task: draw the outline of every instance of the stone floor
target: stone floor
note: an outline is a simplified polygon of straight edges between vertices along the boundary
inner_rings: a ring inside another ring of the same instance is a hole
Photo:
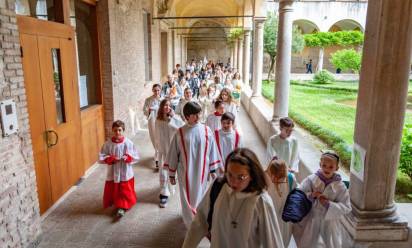
[[[159,209],[158,204],[159,185],[158,174],[153,169],[153,149],[148,137],[147,131],[140,131],[133,139],[141,155],[141,161],[134,167],[135,174],[136,192],[139,202],[121,220],[113,222],[113,209],[102,210],[102,195],[105,178],[105,165],[98,165],[94,170],[80,185],[75,187],[54,210],[50,212],[42,222],[42,239],[39,245],[40,248],[79,247],[91,247],[95,248],[106,247],[151,247],[155,248],[168,247],[181,247],[186,230],[181,217],[178,189],[165,209]],[[244,138],[244,144],[254,150],[260,159],[264,159],[265,147],[246,113],[242,110],[239,116],[239,120]],[[202,241],[202,247],[208,247],[208,242]]]

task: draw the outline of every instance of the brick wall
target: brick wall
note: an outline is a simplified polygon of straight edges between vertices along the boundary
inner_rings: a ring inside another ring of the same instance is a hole
[[[14,8],[14,0],[0,0],[0,100],[13,99],[16,101],[19,121],[19,133],[6,137],[0,136],[0,247],[28,247],[35,244],[35,241],[40,233],[40,220],[39,207],[36,186],[36,180],[33,159],[27,105],[21,60],[19,39]]]
[[[144,48],[143,9],[150,13],[151,9],[152,1],[147,0],[143,1],[133,1],[127,0],[123,1],[101,0],[98,5],[100,40],[102,55],[102,61],[103,93],[105,109],[105,126],[107,135],[111,135],[111,124],[113,120],[118,119],[123,120],[126,124],[126,134],[131,136],[133,124],[136,129],[144,124],[143,118],[142,107],[145,98],[151,95],[151,82],[145,82],[145,70],[146,62],[144,56]],[[158,25],[152,25],[152,78],[156,81],[160,80],[159,49],[159,30]]]

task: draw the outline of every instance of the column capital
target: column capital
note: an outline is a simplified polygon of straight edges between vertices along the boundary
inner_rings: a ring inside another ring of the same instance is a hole
[[[286,12],[293,12],[293,3],[296,1],[292,0],[280,0],[279,2],[279,6],[278,11],[279,9],[279,14]]]
[[[257,17],[255,16],[253,20],[255,24],[263,24],[266,20],[268,18],[264,17]]]

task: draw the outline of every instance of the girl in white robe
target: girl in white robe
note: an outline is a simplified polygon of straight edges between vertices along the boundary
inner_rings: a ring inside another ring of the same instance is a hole
[[[106,208],[114,205],[117,210],[118,217],[122,217],[125,213],[125,211],[133,207],[137,200],[134,188],[134,174],[132,164],[137,162],[139,158],[137,151],[132,141],[122,135],[126,127],[123,122],[118,120],[114,122],[112,126],[113,136],[110,140],[106,141],[101,149],[99,156],[99,162],[107,165],[107,173],[104,191],[103,202],[103,207]]]
[[[211,248],[231,247],[242,248],[284,248],[283,243],[272,202],[266,190],[267,184],[263,170],[255,154],[250,150],[246,148],[239,148],[229,154],[225,168],[226,176],[223,180],[223,185],[214,203],[211,224],[209,228],[208,217],[211,205],[210,189],[198,207],[198,211],[186,235],[184,243],[182,247],[187,248],[193,248],[197,246],[203,237],[208,236],[211,241]],[[210,227],[210,234],[208,230]]]
[[[145,99],[143,110],[144,115],[147,117],[149,134],[151,141],[155,151],[154,158],[156,164],[156,168],[158,168],[158,163],[159,157],[158,159],[159,154],[158,149],[156,145],[155,134],[155,122],[157,115],[157,113],[161,99],[160,95],[161,93],[161,86],[158,84],[154,84],[152,88],[153,95]]]
[[[229,112],[227,112],[222,115],[221,122],[222,128],[219,130],[215,130],[215,138],[218,150],[221,157],[222,163],[224,164],[227,157],[229,153],[238,148],[243,146],[242,142],[242,138],[237,130],[233,128],[235,122],[235,118],[233,114]]]
[[[282,236],[282,239],[285,247],[288,247],[292,236],[292,223],[283,221],[282,216],[283,211],[284,207],[287,197],[291,190],[295,189],[297,186],[296,179],[293,173],[288,172],[287,164],[282,160],[272,160],[269,165],[266,171],[269,178],[268,192],[271,198],[274,205],[277,216],[278,222]]]
[[[217,169],[221,168],[221,164],[212,131],[205,125],[199,123],[201,108],[199,104],[195,102],[188,102],[184,108],[184,112],[187,124],[177,130],[173,138],[168,152],[166,157],[165,166],[169,168],[169,174],[171,185],[177,184],[175,178],[177,173],[179,183],[183,221],[188,229],[196,213],[196,209],[207,189],[209,173],[213,179],[216,175]]]
[[[235,115],[235,119],[237,117],[238,111],[237,104],[233,101],[231,92],[232,91],[227,88],[224,88],[220,93],[218,100],[224,101],[223,102],[225,106],[225,112],[230,112]]]
[[[209,90],[206,85],[202,85],[200,89],[200,93],[198,101],[201,106],[202,110],[201,121],[204,124],[210,112],[211,111],[214,99],[213,98],[209,96],[208,91]]]
[[[319,246],[319,239],[320,237],[327,248],[338,248],[342,247],[342,238],[341,231],[343,227],[340,221],[343,216],[351,211],[351,207],[349,193],[339,174],[336,173],[339,167],[339,156],[332,152],[326,152],[322,154],[320,164],[320,170],[304,179],[299,188],[307,194],[309,199],[313,202],[312,208],[309,214],[299,223],[295,227],[294,237],[299,248],[310,248]]]
[[[160,192],[160,201],[159,206],[162,208],[166,207],[167,202],[170,195],[169,181],[168,172],[168,168],[165,168],[163,163],[164,163],[173,136],[179,128],[185,124],[181,119],[174,114],[172,109],[170,99],[164,99],[160,104],[158,114],[155,125],[156,135],[156,142],[159,149],[159,162],[160,168],[159,172]]]
[[[206,119],[206,123],[205,123],[213,132],[216,130],[220,130],[221,128],[221,118],[225,111],[224,105],[222,101],[219,100],[214,103],[215,111],[215,112],[209,115]]]

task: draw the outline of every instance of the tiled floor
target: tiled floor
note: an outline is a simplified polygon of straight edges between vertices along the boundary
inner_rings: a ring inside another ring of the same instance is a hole
[[[155,248],[168,247],[181,247],[186,230],[180,215],[180,205],[178,189],[165,209],[159,209],[158,204],[159,185],[158,174],[153,169],[153,149],[146,131],[140,131],[133,139],[141,155],[141,160],[135,167],[135,179],[138,202],[120,221],[113,222],[113,209],[102,210],[102,197],[105,178],[105,165],[100,165],[71,193],[42,222],[43,235],[39,247],[43,248],[76,247],[91,247],[95,248],[106,247],[151,247]],[[256,152],[260,159],[263,159],[265,148],[248,116],[242,110],[239,115],[245,146],[250,147]],[[208,247],[207,242],[203,241],[201,246]]]

